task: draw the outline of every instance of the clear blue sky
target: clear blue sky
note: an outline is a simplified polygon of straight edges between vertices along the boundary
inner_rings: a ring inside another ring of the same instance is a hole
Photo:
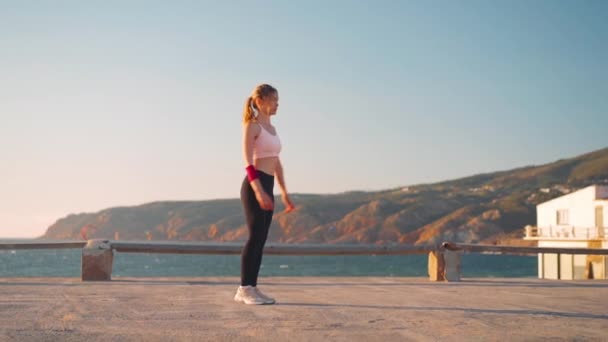
[[[608,1],[237,1],[0,1],[0,236],[39,236],[57,219],[70,213],[93,212],[116,206],[141,204],[152,201],[236,198],[245,173],[241,152],[241,113],[244,100],[256,84],[266,81],[280,89],[280,109],[273,121],[284,143],[282,156],[289,191],[304,193],[332,193],[351,190],[377,190],[555,161],[608,146]]]

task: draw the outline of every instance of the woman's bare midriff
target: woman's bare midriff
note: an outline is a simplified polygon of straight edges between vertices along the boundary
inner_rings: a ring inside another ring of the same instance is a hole
[[[279,157],[267,157],[265,158],[255,159],[254,161],[254,165],[256,169],[260,171],[270,175],[274,175],[277,166],[278,158]]]

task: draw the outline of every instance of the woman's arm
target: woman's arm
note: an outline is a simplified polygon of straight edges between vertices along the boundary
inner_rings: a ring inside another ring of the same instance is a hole
[[[280,159],[277,162],[275,170],[275,176],[277,180],[277,182],[280,188],[280,190],[283,195],[287,194],[287,190],[284,177],[284,173],[282,165]]]
[[[283,167],[279,158],[275,169],[275,175],[282,194],[282,199],[286,208],[284,212],[289,212],[295,209],[295,207],[292,202],[290,198],[286,187]]]

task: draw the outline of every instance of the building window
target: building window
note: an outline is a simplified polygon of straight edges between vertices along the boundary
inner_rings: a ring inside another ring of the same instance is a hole
[[[557,225],[568,225],[569,223],[569,213],[567,209],[563,209],[561,210],[557,210],[556,215],[557,213],[557,217],[556,219]]]

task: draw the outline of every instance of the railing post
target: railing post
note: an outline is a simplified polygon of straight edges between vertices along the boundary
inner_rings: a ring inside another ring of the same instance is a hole
[[[461,252],[455,251],[446,250],[444,254],[445,269],[445,273],[444,277],[446,281],[461,281]]]
[[[461,277],[461,252],[457,251],[452,251],[445,249],[437,249],[430,252],[428,262],[428,269],[429,279],[432,281],[460,281]]]
[[[110,281],[111,277],[113,260],[113,251],[108,240],[101,240],[98,239],[94,240],[89,240],[82,251],[82,281]]]
[[[444,281],[445,267],[444,254],[442,250],[436,249],[430,252],[429,251],[428,264],[428,273],[430,281]]]

